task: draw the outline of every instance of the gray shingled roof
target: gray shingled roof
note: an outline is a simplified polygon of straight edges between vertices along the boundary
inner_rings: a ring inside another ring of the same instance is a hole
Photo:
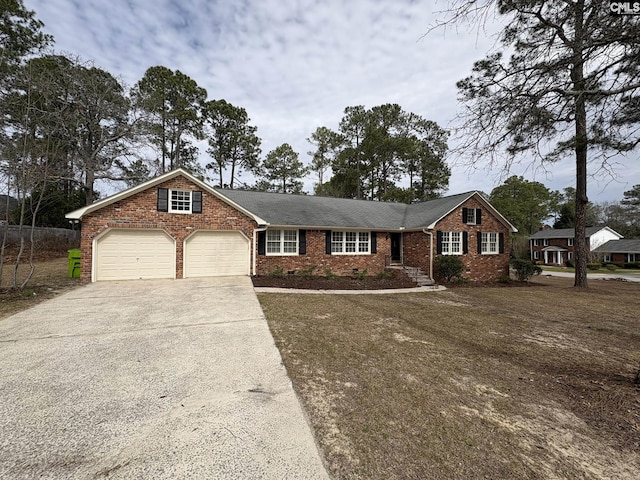
[[[541,239],[564,238],[574,238],[575,232],[574,228],[567,228],[565,229],[552,229],[542,230],[537,232],[529,237],[532,239]],[[597,232],[601,230],[606,227],[599,226],[601,227],[586,227],[586,236],[589,237]]]
[[[233,202],[267,221],[272,226],[336,227],[342,227],[385,230],[416,229],[425,227],[441,218],[474,194],[474,191],[410,205],[396,203],[302,195],[279,194],[241,190],[233,190],[216,188],[215,190]]]
[[[621,239],[617,240],[611,240],[593,250],[596,252],[603,253],[640,253],[640,239]]]

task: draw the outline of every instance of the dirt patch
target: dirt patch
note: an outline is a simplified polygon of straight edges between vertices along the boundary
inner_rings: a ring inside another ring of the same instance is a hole
[[[78,278],[68,278],[68,260],[66,256],[62,257],[57,257],[40,260],[34,262],[35,269],[32,277],[24,289],[13,289],[13,265],[5,264],[2,273],[0,292],[0,320],[43,301],[82,285]],[[19,265],[17,274],[19,284],[26,278],[30,266],[24,263]]]
[[[298,289],[321,290],[367,290],[386,289],[413,288],[417,286],[410,278],[400,271],[392,271],[387,273],[389,275],[379,276],[347,277],[337,276],[333,277],[315,276],[289,275],[283,277],[267,276],[257,276],[251,278],[255,287],[272,287]]]
[[[437,292],[396,295],[322,295],[264,294],[258,295],[290,376],[305,405],[334,478],[391,479],[419,478],[442,479],[524,478],[635,479],[640,468],[640,391],[633,381],[640,364],[640,283],[591,281],[589,290],[575,290],[572,279],[541,278],[535,288],[464,288]]]

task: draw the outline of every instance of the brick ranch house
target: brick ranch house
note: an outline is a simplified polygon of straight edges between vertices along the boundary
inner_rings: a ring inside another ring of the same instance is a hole
[[[594,251],[602,256],[603,262],[608,263],[624,264],[629,263],[640,263],[640,239],[626,239],[610,240],[604,244],[597,247]]]
[[[67,218],[81,221],[82,279],[89,281],[234,275],[267,275],[281,268],[286,272],[315,268],[315,274],[323,275],[327,270],[339,275],[351,274],[355,270],[375,275],[391,264],[418,267],[432,277],[434,255],[460,255],[466,270],[465,277],[475,281],[490,281],[508,273],[508,256],[509,234],[518,231],[476,191],[411,205],[384,202],[258,192],[212,188],[180,168],[67,214]]]
[[[531,260],[535,262],[551,265],[564,265],[567,260],[572,261],[574,258],[574,245],[575,231],[572,227],[565,229],[551,229],[541,230],[530,236],[530,244]],[[606,226],[601,226],[597,227],[586,227],[587,248],[591,252],[601,245],[611,240],[621,239],[623,236]]]

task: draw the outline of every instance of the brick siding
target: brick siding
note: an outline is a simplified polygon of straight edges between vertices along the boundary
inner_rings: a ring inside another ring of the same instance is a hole
[[[468,254],[459,255],[465,267],[463,277],[475,282],[496,281],[500,275],[508,275],[509,269],[509,231],[494,215],[475,199],[472,198],[450,213],[436,224],[436,228],[432,231],[434,254],[436,249],[437,240],[436,231],[460,231],[468,233]],[[429,255],[429,235],[422,232],[408,232],[403,235],[404,265],[419,267],[428,275],[430,264]],[[477,240],[479,232],[495,232],[504,234],[504,254],[480,254],[477,250]],[[482,210],[481,225],[469,225],[462,222],[462,208],[478,208]]]
[[[182,278],[183,270],[183,247],[185,238],[198,230],[238,230],[251,239],[257,224],[250,218],[206,191],[202,193],[202,214],[185,214],[162,212],[157,211],[157,188],[165,188],[181,190],[201,191],[202,189],[183,177],[179,176],[107,206],[85,216],[82,221],[81,238],[82,262],[82,279],[91,281],[92,253],[93,240],[102,233],[111,228],[152,229],[162,229],[176,241],[176,278]]]
[[[289,271],[299,271],[315,265],[314,275],[325,275],[325,270],[329,269],[333,273],[337,275],[350,275],[355,268],[360,272],[366,270],[368,275],[374,275],[383,271],[385,267],[385,255],[390,256],[390,240],[385,232],[376,232],[377,253],[364,255],[350,255],[346,254],[336,255],[326,253],[326,230],[306,230],[306,255],[278,256],[258,255],[257,260],[257,272],[260,276],[272,273],[279,267],[283,269],[285,273]]]

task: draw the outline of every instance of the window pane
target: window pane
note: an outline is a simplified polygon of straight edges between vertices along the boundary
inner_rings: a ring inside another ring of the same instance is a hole
[[[356,232],[345,232],[345,252],[354,253],[356,252],[356,241],[357,237]]]
[[[297,230],[284,230],[284,253],[297,253]]]
[[[267,230],[267,253],[280,253],[280,244],[281,246],[280,240],[281,230]]]
[[[466,223],[471,224],[475,224],[475,209],[473,208],[468,208],[467,210],[467,214]]]
[[[191,209],[191,201],[190,203],[191,196],[191,192],[187,191],[171,190],[171,211],[184,211],[189,212]]]
[[[342,244],[343,237],[343,232],[336,231],[332,231],[332,240],[331,247],[332,253],[342,253],[343,251],[343,242]]]
[[[369,232],[359,232],[358,237],[358,252],[363,253],[368,253],[369,251]]]
[[[451,245],[450,249],[451,253],[461,253],[461,232],[450,232],[451,236]]]

